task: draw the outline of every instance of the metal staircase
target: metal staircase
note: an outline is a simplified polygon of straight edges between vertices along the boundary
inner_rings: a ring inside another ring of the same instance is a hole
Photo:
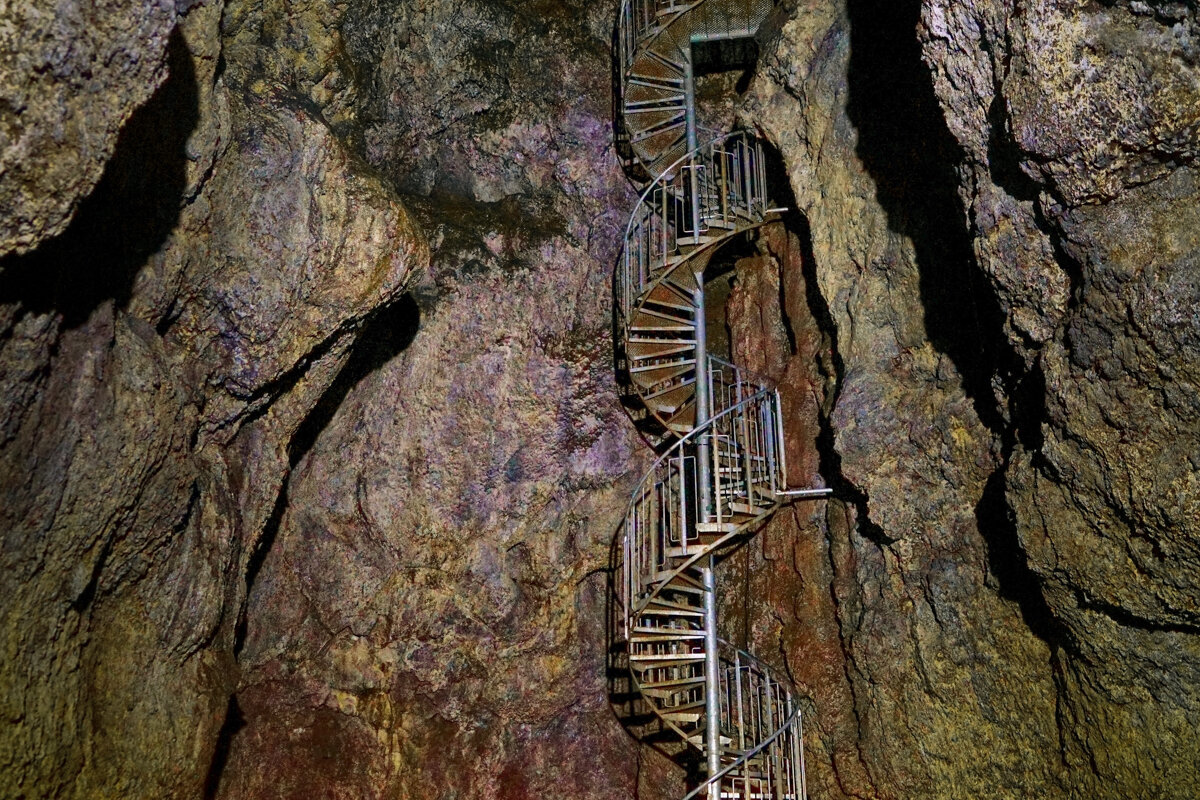
[[[778,218],[782,211],[769,203],[762,143],[749,131],[722,135],[701,131],[696,123],[694,45],[751,38],[772,9],[775,0],[624,0],[617,27],[617,149],[630,176],[646,184],[628,225],[614,281],[618,368],[635,418],[661,442],[661,454],[633,494],[614,555],[615,632],[636,726],[680,760],[694,764],[697,784],[686,796],[746,800],[803,800],[806,796],[801,713],[791,685],[754,656],[718,639],[715,570],[721,558],[749,539],[783,502],[826,495],[828,490],[787,490],[779,393],[766,382],[707,352],[704,273],[719,247]]]

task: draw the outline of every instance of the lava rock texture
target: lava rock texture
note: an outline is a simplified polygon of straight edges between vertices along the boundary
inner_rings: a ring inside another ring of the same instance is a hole
[[[81,4],[15,0],[0,16],[0,798],[681,797],[684,773],[623,730],[607,701],[605,580],[609,543],[647,458],[613,383],[609,278],[634,195],[611,149],[611,38],[616,9],[603,2],[187,0]],[[773,142],[779,198],[793,210],[734,258],[720,338],[741,363],[780,382],[792,482],[832,486],[833,500],[791,506],[723,567],[725,634],[775,658],[806,696],[808,773],[812,798],[1199,798],[1200,750],[1200,449],[1200,16],[1194,3],[1141,0],[786,0],[760,32],[758,67],[738,79],[706,78],[715,125],[737,116]]]
[[[20,3],[5,8],[5,24],[52,19],[32,37],[15,28],[4,57],[21,66],[5,70],[5,85],[20,83],[30,102],[19,118],[20,146],[34,149],[21,168],[4,172],[5,259],[0,266],[0,530],[2,534],[0,696],[0,795],[7,797],[197,797],[202,793],[238,674],[235,655],[249,570],[269,528],[290,464],[289,449],[349,358],[358,330],[398,300],[429,257],[427,243],[400,202],[331,131],[315,106],[288,88],[241,83],[237,54],[221,45],[222,4],[161,7],[162,35],[142,31],[156,17],[137,4],[88,5]],[[91,164],[113,153],[97,183]]]
[[[787,5],[743,107],[743,118],[763,129],[779,148],[811,237],[814,314],[830,339],[821,472],[838,491],[822,523],[829,544],[798,568],[803,581],[820,580],[832,596],[832,619],[812,621],[818,630],[834,630],[843,655],[780,646],[816,700],[820,744],[831,756],[811,769],[822,795],[837,797],[1195,797],[1200,748],[1189,733],[1200,720],[1196,615],[1198,383],[1200,240],[1198,15],[1194,4],[1122,2],[849,2]],[[838,682],[825,659],[841,660]]]

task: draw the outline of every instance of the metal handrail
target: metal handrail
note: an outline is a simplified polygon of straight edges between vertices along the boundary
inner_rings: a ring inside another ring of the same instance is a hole
[[[752,748],[723,768],[684,796],[681,800],[692,800],[707,790],[710,785],[720,782],[731,773],[750,762],[782,737],[791,732],[793,726],[802,728],[802,711],[797,703],[787,718],[778,728]],[[750,653],[722,639],[719,644],[735,651],[737,655],[748,660],[756,668],[769,675],[775,671]],[[805,774],[801,760],[798,778],[799,786],[799,797],[806,797]],[[774,682],[782,688],[787,684],[775,677]]]
[[[723,421],[730,418],[738,411],[749,407],[753,404],[764,399],[777,397],[775,389],[771,387],[762,389],[734,406],[727,408],[712,416],[705,424],[694,429],[679,439],[655,460],[632,494],[625,514],[626,526],[637,508],[640,499],[647,496],[647,485],[657,478],[659,468],[681,454],[684,448],[705,435]],[[633,610],[632,581],[625,584],[626,613],[624,621],[627,633],[630,619],[638,614],[659,593],[666,579],[658,582],[655,589],[640,602],[637,609]],[[689,558],[680,565],[670,570],[668,574],[677,574],[695,562],[696,558]],[[711,551],[716,546],[705,549],[701,556]],[[628,528],[623,543],[628,543]],[[622,552],[629,553],[629,548],[625,547]]]
[[[770,213],[780,210],[772,208],[767,199],[762,143],[748,131],[736,131],[713,139],[680,157],[661,172],[642,192],[626,226],[620,260],[620,285],[616,294],[618,311],[623,319],[629,319],[637,301],[691,258],[714,247],[730,237],[721,237],[691,251],[668,269],[668,258],[679,251],[680,229],[690,229],[694,238],[702,231],[712,231],[714,223],[734,226],[730,235],[752,229],[766,222]],[[691,190],[683,185],[682,173],[686,168],[703,170],[699,184],[703,200],[718,202],[682,203],[691,218],[683,224],[673,203],[672,213],[664,213],[668,199],[678,200]],[[634,270],[634,252],[638,266]],[[735,147],[717,149],[730,144]]]
[[[647,45],[653,36],[667,30],[674,22],[685,14],[698,11],[711,0],[691,0],[683,3],[672,0],[623,0],[618,16],[617,31],[618,59],[622,90],[626,77],[625,72],[632,64],[633,57],[640,45]],[[720,33],[747,35],[762,22],[762,14],[740,26],[730,26]],[[760,6],[768,10],[777,4],[776,0],[764,0]],[[716,38],[720,36],[710,34],[704,38]]]
[[[625,640],[629,642],[631,629],[636,627],[636,620],[674,578],[714,551],[721,551],[752,532],[768,518],[777,504],[762,508],[761,513],[735,530],[730,531],[663,572],[657,570],[657,563],[651,564],[650,574],[658,575],[649,593],[639,598],[634,586],[641,587],[647,572],[640,568],[644,559],[634,557],[634,553],[642,553],[645,549],[636,539],[640,528],[635,524],[631,524],[639,504],[647,495],[647,486],[653,487],[659,476],[659,469],[681,455],[689,444],[720,426],[722,422],[737,417],[738,413],[752,407],[764,400],[777,400],[775,389],[768,387],[760,390],[736,405],[722,411],[678,441],[658,458],[631,496],[625,517],[625,533],[618,551],[621,555],[621,622]],[[686,733],[662,714],[664,710],[651,703],[650,707],[662,723],[686,739]],[[632,670],[630,676],[634,689],[643,695],[643,683]]]
[[[619,568],[621,573],[622,627],[625,642],[630,640],[630,632],[635,620],[675,577],[691,567],[700,559],[715,551],[720,551],[756,528],[770,516],[774,508],[765,509],[757,518],[724,535],[660,575],[649,593],[635,603],[634,585],[642,585],[642,572],[635,574],[630,569],[633,564],[629,522],[641,498],[645,497],[647,484],[652,485],[661,465],[670,463],[672,457],[682,453],[685,446],[715,426],[719,421],[764,398],[775,396],[774,388],[764,388],[735,406],[726,409],[678,440],[656,460],[632,494],[625,516],[625,534],[617,551],[623,556]],[[661,709],[651,702],[650,707],[661,722],[686,740],[688,735],[670,720],[664,717]],[[643,686],[635,671],[630,670],[630,678],[634,689],[644,695]]]
[[[705,0],[692,0],[692,2],[675,2],[671,0],[624,0],[618,16],[618,42],[621,48],[619,65],[624,79],[624,70],[629,67],[637,44],[645,40],[650,33],[664,30],[678,17]],[[635,26],[635,20],[640,20],[641,24]]]
[[[616,330],[636,367],[626,363],[634,389],[669,432],[687,431],[658,456],[630,496],[614,553],[614,635],[618,629],[627,644],[630,686],[662,726],[708,754],[709,777],[684,799],[694,798],[729,778],[743,800],[768,790],[775,800],[801,800],[806,796],[802,744],[802,715],[792,691],[768,666],[726,642],[715,643],[711,564],[697,570],[699,562],[745,542],[787,498],[780,394],[768,380],[704,352],[703,299],[695,294],[703,280],[677,282],[651,297],[679,268],[696,264],[733,236],[766,223],[777,210],[768,201],[763,143],[748,131],[713,136],[697,147],[690,44],[751,35],[776,0],[743,0],[739,6],[702,0],[623,0],[617,26],[619,151],[649,172],[671,158],[640,194],[625,230],[614,286]],[[685,615],[698,613],[690,598],[702,584],[706,619],[700,628]],[[680,118],[686,118],[687,137],[676,136]],[[706,718],[708,730],[683,730]],[[722,757],[723,740],[738,743]],[[702,664],[695,641],[705,638]],[[685,140],[694,148],[675,158]],[[632,335],[639,336],[639,350],[630,351]],[[648,69],[633,67],[642,58]],[[681,411],[693,402],[694,414]]]

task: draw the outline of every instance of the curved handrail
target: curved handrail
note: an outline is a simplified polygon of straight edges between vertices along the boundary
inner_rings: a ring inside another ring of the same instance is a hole
[[[761,389],[740,402],[713,415],[708,421],[677,440],[655,460],[632,494],[625,514],[626,522],[639,504],[639,499],[645,496],[645,487],[657,477],[658,469],[680,453],[687,446],[716,428],[720,421],[764,398],[775,395],[776,391],[772,386]],[[664,579],[657,584],[652,592],[639,602],[639,608],[634,610],[631,602],[626,603],[626,630],[628,631],[629,619],[644,609],[649,602],[661,592],[667,581]],[[677,574],[693,564],[699,558],[714,549],[710,547],[705,552],[689,558],[676,568],[672,569],[669,574]],[[631,584],[626,584],[626,601],[633,601]],[[727,534],[726,538],[730,538],[734,534]]]
[[[635,549],[630,543],[629,521],[641,498],[645,495],[644,487],[656,479],[659,467],[669,462],[672,455],[683,450],[696,439],[715,429],[721,421],[765,398],[778,395],[773,387],[764,388],[737,404],[726,409],[678,440],[655,461],[635,490],[626,509],[625,535],[618,550],[622,555],[623,566],[622,575],[622,626],[625,641],[630,641],[630,630],[636,626],[635,622],[676,577],[684,573],[698,561],[726,547],[757,529],[774,512],[774,506],[764,510],[758,516],[696,551],[660,575],[648,594],[635,601],[634,584],[641,581],[628,567],[633,563],[631,556]],[[661,723],[671,729],[684,740],[688,739],[687,733],[664,715],[655,703],[649,703],[650,708]],[[634,688],[643,696],[645,687],[635,671],[630,670],[630,677]]]
[[[790,704],[794,706],[785,720],[770,734],[757,744],[685,795],[681,800],[692,800],[704,792],[714,783],[718,783],[735,771],[743,767],[778,741],[792,732],[792,725],[802,728],[802,711],[798,704]],[[742,658],[746,659],[762,672],[769,675],[774,672],[772,668],[746,651],[736,647],[725,640],[720,640],[721,645],[733,650]],[[806,797],[805,777],[801,761],[799,797]],[[776,684],[782,687],[787,686],[778,678],[774,678]]]
[[[619,65],[623,84],[625,79],[624,73],[632,63],[632,58],[636,50],[636,45],[644,41],[649,32],[665,30],[678,17],[705,0],[694,0],[682,3],[671,0],[623,0],[618,16]],[[635,17],[644,21],[642,25],[634,27],[635,8],[642,11]],[[653,9],[648,14],[646,9]]]
[[[713,136],[700,145],[695,149],[684,154],[659,172],[654,180],[654,184],[665,178],[672,177],[682,165],[704,151],[732,139],[739,138],[746,138],[750,132],[743,130],[739,130]],[[647,198],[655,187],[653,183],[642,191],[625,231],[625,240],[628,241],[633,222],[637,215],[637,211],[643,207]]]
[[[656,49],[660,38],[669,35],[673,51],[677,52],[697,41],[711,41],[752,36],[780,0],[742,0],[742,8],[730,8],[729,4],[707,0],[623,0],[618,16],[615,36],[618,51],[617,92],[616,104],[622,119],[622,130],[629,131],[624,105],[630,73],[639,52]],[[630,156],[652,175],[653,163],[644,159],[634,147]],[[682,38],[675,30],[676,23],[686,19],[688,25],[700,29],[686,32]],[[643,179],[632,175],[639,183]],[[739,17],[737,11],[746,12]]]
[[[626,226],[620,259],[622,267],[618,309],[623,319],[630,317],[636,299],[643,296],[687,261],[721,243],[725,239],[715,240],[690,252],[670,269],[666,269],[668,258],[679,249],[680,231],[689,223],[692,231],[711,230],[714,224],[732,224],[741,232],[765,223],[773,210],[767,199],[764,159],[761,142],[747,131],[736,131],[713,138],[672,162],[642,191]],[[679,213],[666,214],[656,206],[656,196],[662,196],[661,205],[665,207],[667,198],[681,197],[691,189],[674,185],[685,169],[697,170],[698,188],[704,198],[718,198],[719,205],[701,202],[697,207],[699,217],[684,221]],[[739,144],[731,151],[717,148],[732,142]],[[638,255],[636,271],[630,258],[636,251]],[[658,246],[650,249],[651,239],[658,240]],[[635,274],[639,277],[635,286],[630,280]]]
[[[769,222],[777,210],[769,205],[762,141],[746,130],[715,136],[676,158],[675,153],[696,136],[691,60],[692,43],[751,36],[777,0],[623,0],[616,28],[618,148],[631,175],[658,172],[640,194],[625,229],[614,287],[615,326],[626,375],[649,412],[677,439],[656,458],[631,494],[613,553],[613,635],[619,629],[626,646],[629,687],[659,725],[707,754],[709,776],[684,799],[700,795],[804,799],[801,711],[787,682],[750,654],[716,639],[711,564],[698,564],[746,541],[783,503],[786,478],[779,393],[770,381],[704,352],[702,275],[664,283],[688,264],[699,274],[715,249],[734,236]]]
[[[682,3],[675,0],[623,0],[618,15],[617,29],[618,61],[623,85],[625,78],[624,72],[632,65],[632,60],[640,45],[645,45],[653,38],[651,34],[658,34],[668,30],[675,21],[690,13],[703,12],[702,5],[711,4],[711,0],[686,0]],[[735,29],[731,26],[725,32],[729,35],[736,33],[742,35],[748,34],[761,23],[764,13],[755,20]],[[763,10],[768,10],[778,4],[776,0],[762,0]]]

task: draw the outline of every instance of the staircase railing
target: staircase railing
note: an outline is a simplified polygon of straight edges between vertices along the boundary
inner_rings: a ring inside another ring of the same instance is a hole
[[[636,301],[678,265],[682,245],[701,244],[696,237],[719,232],[721,236],[710,236],[712,246],[720,243],[732,232],[741,232],[763,222],[774,209],[768,200],[765,161],[761,142],[749,132],[740,131],[712,139],[694,152],[686,154],[670,165],[644,189],[632,214],[624,235],[624,246],[615,279],[618,310],[624,320],[629,318]],[[700,197],[698,205],[691,202],[691,171],[697,172]]]
[[[769,200],[763,144],[746,131],[713,137],[697,147],[692,44],[752,35],[774,5],[774,0],[623,0],[615,37],[619,118],[614,127],[619,151],[633,178],[644,178],[654,165],[670,161],[645,187],[630,218],[614,277],[616,329],[629,388],[661,426],[666,446],[632,494],[613,554],[614,635],[620,638],[629,685],[644,710],[633,718],[654,720],[683,747],[704,756],[706,776],[683,800],[706,795],[712,800],[803,800],[807,797],[800,704],[789,683],[752,655],[716,638],[715,569],[718,559],[745,542],[789,498],[821,496],[825,490],[788,490],[779,393],[769,382],[707,352],[703,272],[715,250],[731,239],[779,217]],[[683,141],[692,142],[692,150],[676,157]]]
[[[779,395],[775,388],[760,388],[737,403],[720,411],[709,422],[674,442],[653,464],[633,493],[626,512],[622,545],[622,606],[626,639],[634,619],[651,597],[660,590],[670,573],[684,570],[701,557],[721,548],[746,532],[730,530],[719,542],[700,545],[700,537],[689,533],[695,525],[698,508],[694,446],[703,439],[723,439],[737,455],[732,470],[740,477],[722,482],[714,477],[719,492],[714,502],[712,523],[715,527],[730,524],[734,503],[752,504],[769,492],[772,499],[785,478],[779,440],[775,434],[760,435],[779,415]],[[710,450],[714,476],[718,474],[717,465],[726,461],[714,446]],[[771,499],[769,510],[778,502]]]
[[[803,737],[803,718],[788,683],[780,679],[771,668],[749,653],[721,640],[721,736],[730,740],[731,751],[741,754],[714,777],[716,782],[726,782],[727,792],[740,797],[795,800],[806,797],[806,777],[802,755]],[[736,775],[740,768],[747,764],[759,765],[761,778],[752,778],[750,774]],[[710,780],[690,791],[682,800],[703,796],[711,784]]]

